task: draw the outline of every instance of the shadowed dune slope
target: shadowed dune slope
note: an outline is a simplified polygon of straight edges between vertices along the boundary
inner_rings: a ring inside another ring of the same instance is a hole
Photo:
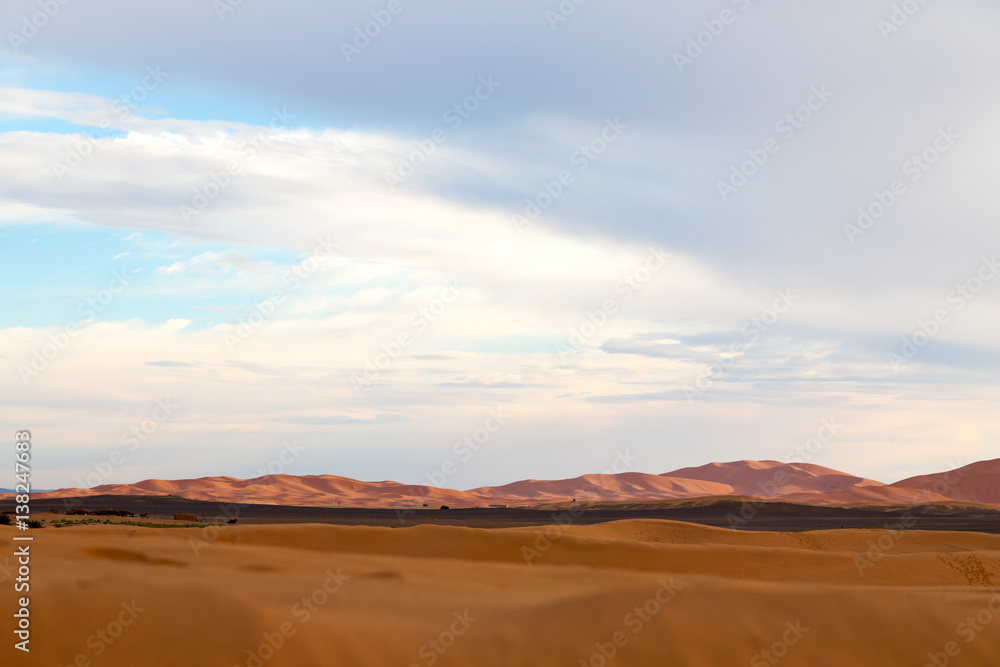
[[[952,499],[946,496],[920,489],[884,486],[858,486],[825,493],[808,492],[804,493],[791,493],[781,496],[781,500],[819,505],[850,504],[866,503],[873,504],[910,504],[947,501]]]

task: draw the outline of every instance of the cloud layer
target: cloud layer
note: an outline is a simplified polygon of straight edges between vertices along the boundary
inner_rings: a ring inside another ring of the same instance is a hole
[[[287,471],[416,482],[499,405],[512,417],[453,483],[465,488],[523,477],[565,477],[603,469],[623,446],[638,452],[640,469],[654,473],[711,460],[781,458],[832,416],[847,426],[812,462],[890,479],[989,457],[1000,431],[994,415],[999,249],[991,165],[998,146],[996,7],[971,0],[894,16],[892,3],[780,7],[741,0],[683,9],[648,3],[602,4],[454,3],[317,7],[314,3],[211,5],[186,1],[146,8],[110,1],[64,5],[40,27],[34,2],[10,2],[0,12],[7,39],[0,93],[0,221],[11,305],[0,331],[7,378],[0,387],[6,429],[31,427],[52,444],[37,473],[44,486],[64,485],[111,453],[136,424],[153,430],[106,481],[253,472],[291,437],[304,441],[308,452]],[[148,424],[156,400],[169,397],[180,406],[170,419]]]

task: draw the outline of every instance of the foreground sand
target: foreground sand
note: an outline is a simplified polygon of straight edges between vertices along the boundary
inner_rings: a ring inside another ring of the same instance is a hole
[[[964,533],[834,530],[792,534],[740,532],[672,522],[635,520],[588,526],[490,530],[442,526],[387,528],[316,525],[162,529],[121,526],[90,526],[34,531],[32,574],[33,651],[27,661],[11,648],[13,596],[13,530],[0,526],[0,602],[3,610],[1,664],[62,665],[296,665],[752,665],[996,665],[1000,657],[1000,536]]]

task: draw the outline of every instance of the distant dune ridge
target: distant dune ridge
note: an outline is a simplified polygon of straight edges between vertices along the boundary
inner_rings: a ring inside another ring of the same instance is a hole
[[[230,477],[210,477],[180,480],[147,480],[133,484],[109,484],[86,489],[72,488],[34,494],[37,499],[95,495],[172,495],[197,500],[312,506],[377,507],[448,506],[459,507],[498,505],[523,506],[572,501],[674,500],[707,496],[749,496],[814,504],[957,502],[1000,505],[1000,459],[975,463],[947,472],[923,475],[887,484],[813,464],[770,461],[739,461],[686,468],[658,475],[635,472],[612,474],[590,474],[563,480],[524,480],[501,486],[476,488],[464,491],[386,481],[367,482],[331,475],[303,476],[269,475],[247,480]]]
[[[943,494],[955,500],[985,504],[1000,504],[1000,458],[975,463],[947,472],[912,477],[895,483],[889,486],[900,488],[915,488],[926,489]]]

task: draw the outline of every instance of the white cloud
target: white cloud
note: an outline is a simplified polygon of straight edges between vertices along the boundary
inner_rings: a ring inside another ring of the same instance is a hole
[[[755,4],[688,72],[677,74],[670,55],[709,18],[695,5],[588,5],[553,35],[534,2],[491,7],[453,1],[414,12],[350,66],[329,60],[330,36],[349,35],[365,8],[311,3],[247,4],[223,31],[203,4],[181,1],[158,6],[124,38],[99,0],[53,22],[8,70],[15,73],[69,61],[87,73],[113,63],[116,76],[160,62],[171,72],[159,104],[210,89],[221,98],[281,100],[310,120],[276,126],[164,117],[150,107],[116,115],[110,97],[12,86],[0,89],[0,115],[34,130],[0,132],[0,223],[121,229],[132,259],[156,266],[128,288],[145,313],[91,323],[28,389],[15,382],[2,388],[5,403],[49,430],[61,450],[101,451],[157,395],[178,395],[189,407],[144,466],[211,443],[202,460],[220,473],[247,439],[260,446],[295,431],[314,437],[319,467],[355,461],[359,477],[395,458],[405,472],[448,443],[486,404],[503,403],[518,409],[507,453],[468,485],[507,481],[507,475],[568,474],[568,458],[592,472],[615,441],[638,442],[650,472],[711,459],[780,456],[828,409],[847,415],[851,428],[824,462],[871,475],[908,456],[928,463],[914,473],[942,469],[944,442],[972,458],[984,458],[999,431],[986,406],[1000,353],[993,334],[1000,311],[1000,284],[990,286],[958,313],[912,365],[894,373],[884,356],[939,308],[948,306],[948,292],[999,247],[991,169],[998,146],[992,5],[978,1],[925,11],[887,44],[874,25],[884,11],[862,2],[776,8]],[[714,183],[772,132],[775,119],[794,109],[810,86],[824,84],[836,95],[726,206],[719,202]],[[841,227],[900,171],[900,164],[949,124],[964,136],[856,245],[847,244]],[[405,183],[390,191],[384,176],[442,121],[441,113],[469,93],[470,72],[494,73],[505,85]],[[519,235],[510,217],[569,165],[572,152],[618,114],[630,129],[539,218]],[[690,406],[679,391],[746,336],[740,329],[787,287],[802,295],[793,308],[715,381],[705,400]],[[402,333],[414,333],[411,345],[361,398],[352,394],[351,378]],[[661,244],[673,257],[627,303],[615,286]],[[24,326],[0,330],[7,361],[21,364],[53,331]],[[230,351],[224,337],[276,289],[286,296],[249,340]],[[338,250],[295,288],[282,278],[322,240],[334,239]],[[413,321],[451,279],[462,285],[461,296],[425,330],[415,334]],[[610,298],[619,308],[567,359],[555,353]],[[37,130],[58,121],[95,130],[108,118],[119,131],[95,138]],[[186,306],[232,317],[224,324],[199,326],[174,310]],[[0,13],[16,23],[32,2],[10,2]],[[427,40],[441,39],[449,49],[422,49]],[[165,233],[167,241],[145,241],[145,231]]]

